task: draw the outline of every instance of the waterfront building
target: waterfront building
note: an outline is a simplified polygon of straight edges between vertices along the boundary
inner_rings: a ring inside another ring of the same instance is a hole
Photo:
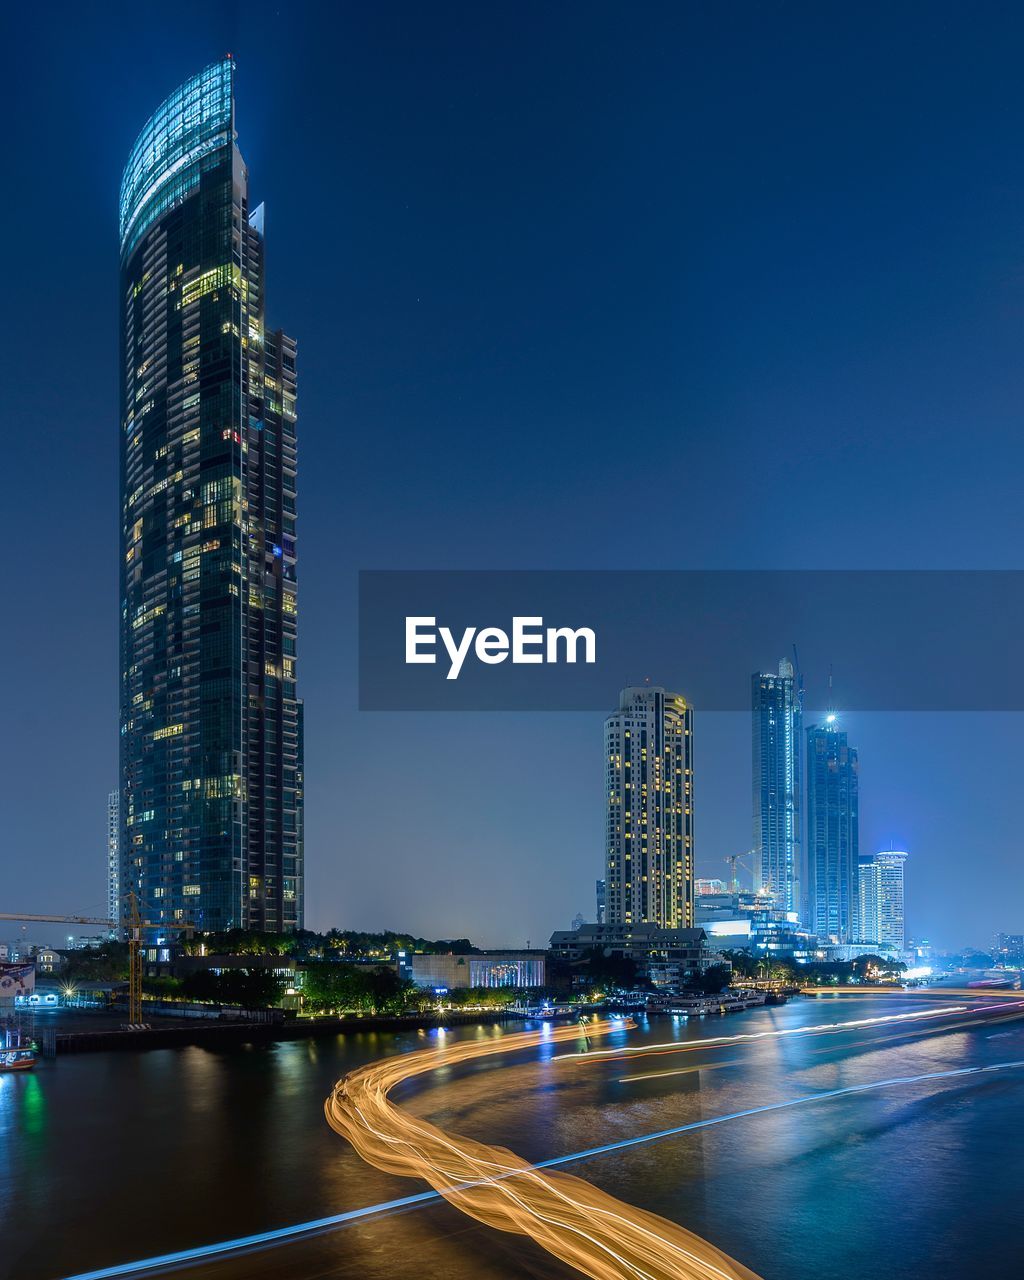
[[[58,973],[67,964],[63,953],[51,947],[45,946],[40,946],[35,948],[33,957],[37,974],[44,975],[52,975]]]
[[[860,856],[858,872],[859,922],[860,942],[877,943],[903,951],[905,944],[904,865],[908,854],[903,851],[888,850],[880,852],[870,857]]]
[[[571,965],[580,962],[597,948],[607,956],[617,956],[631,960],[637,965],[637,978],[647,978],[656,972],[663,978],[671,971],[681,981],[690,976],[698,975],[722,959],[711,947],[706,931],[702,928],[684,927],[662,928],[649,924],[630,925],[607,923],[603,925],[585,925],[579,930],[557,931],[551,935],[549,948],[552,958]]]
[[[294,930],[303,922],[302,707],[296,692],[296,347],[294,339],[265,327],[263,206],[251,208],[247,170],[236,143],[233,60],[216,62],[177,88],[146,122],[128,158],[120,193],[121,483],[119,882],[121,893],[134,889],[149,920],[192,923],[202,929]]]
[[[411,956],[411,978],[420,988],[430,989],[496,988],[501,987],[528,988],[545,986],[547,954],[543,951],[531,950],[527,951],[489,951],[466,954],[431,955],[415,953]]]
[[[880,915],[879,868],[873,857],[869,855],[859,855],[858,888],[859,912],[858,923],[861,943],[878,943],[880,936]]]
[[[806,765],[807,793],[807,923],[823,942],[838,944],[854,943],[859,940],[858,769],[857,751],[848,745],[846,732],[840,729],[835,714],[828,714],[823,724],[808,729]]]
[[[121,901],[120,830],[120,792],[116,789],[109,793],[107,807],[107,916],[113,922],[119,921],[123,913]]]
[[[681,928],[693,925],[693,811],[692,710],[682,696],[654,686],[628,687],[621,692],[618,709],[605,721],[606,866],[606,923],[612,925],[649,925],[659,928]]]
[[[801,817],[800,813],[802,713],[801,700],[792,664],[783,658],[776,673],[755,673],[752,677],[752,768],[754,888],[781,910],[791,912],[801,910]]]
[[[800,926],[798,913],[785,911],[775,906],[761,894],[744,891],[724,892],[698,896],[695,910],[696,924],[705,930],[712,945],[723,950],[745,951],[760,958],[780,958],[804,964],[814,956],[815,938]]]

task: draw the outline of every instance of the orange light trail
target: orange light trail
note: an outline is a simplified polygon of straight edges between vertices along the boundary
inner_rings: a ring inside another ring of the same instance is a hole
[[[422,1178],[458,1209],[490,1227],[529,1236],[554,1256],[595,1280],[758,1280],[754,1273],[702,1238],[650,1212],[625,1204],[573,1175],[541,1170],[512,1152],[449,1133],[403,1112],[389,1100],[388,1093],[399,1083],[425,1073],[493,1054],[506,1054],[548,1043],[579,1039],[579,1028],[565,1027],[550,1030],[521,1033],[486,1042],[464,1042],[387,1059],[356,1070],[338,1082],[325,1103],[325,1115],[332,1128],[347,1139],[364,1160],[387,1173]],[[598,1022],[587,1027],[588,1035],[605,1034],[613,1024]]]

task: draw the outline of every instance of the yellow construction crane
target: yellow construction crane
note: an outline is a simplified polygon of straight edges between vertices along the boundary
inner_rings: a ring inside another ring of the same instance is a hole
[[[146,928],[182,932],[189,938],[194,930],[194,925],[142,920],[137,895],[133,889],[125,897],[125,916],[123,921],[80,915],[60,915],[0,913],[0,921],[12,921],[34,923],[68,923],[102,925],[113,929],[126,927],[129,952],[129,1023],[138,1024],[142,1019],[142,931]]]

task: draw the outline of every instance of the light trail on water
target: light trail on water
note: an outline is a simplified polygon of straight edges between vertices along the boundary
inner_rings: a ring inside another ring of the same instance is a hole
[[[236,1238],[72,1275],[66,1280],[112,1280],[180,1267],[285,1243],[375,1217],[418,1207],[442,1199],[442,1191],[434,1189],[336,1214]],[[1024,1060],[897,1077],[810,1094],[707,1118],[559,1156],[525,1167],[530,1171],[547,1170],[737,1120],[857,1094],[917,1084],[979,1076],[1024,1068]],[[428,1055],[436,1059],[425,1071],[445,1064],[443,1050]],[[513,1175],[507,1172],[487,1176],[488,1183]],[[665,1221],[638,1209],[633,1211],[659,1223]],[[509,1049],[507,1042],[499,1042],[494,1052]],[[635,1277],[636,1270],[612,1274]],[[586,1187],[590,1185],[573,1178],[572,1182]],[[740,1267],[739,1275],[753,1275]],[[521,1173],[518,1165],[512,1172]]]
[[[579,1028],[569,1026],[547,1031],[522,1033],[487,1042],[461,1042],[439,1051],[422,1051],[359,1068],[338,1082],[325,1104],[326,1119],[369,1163],[390,1174],[423,1178],[450,1203],[474,1219],[499,1230],[527,1235],[552,1255],[594,1280],[756,1280],[754,1273],[702,1238],[648,1211],[627,1205],[577,1177],[535,1165],[507,1150],[449,1133],[406,1114],[389,1101],[388,1093],[399,1083],[424,1073],[498,1053],[510,1053],[548,1043],[579,1039]],[[605,1034],[616,1024],[590,1024],[588,1034]],[[616,1143],[600,1150],[622,1149]]]
[[[677,1041],[590,1051],[585,1055],[561,1054],[556,1056],[555,1061],[585,1064],[597,1061],[623,1060],[629,1057],[684,1053],[723,1046],[752,1044],[761,1041],[808,1035],[833,1033],[903,1022],[915,1022],[969,1011],[965,1004],[902,1014],[884,1015],[871,1018],[801,1027],[785,1028],[700,1038],[681,1042]],[[1006,1005],[982,1007],[1005,1011]]]

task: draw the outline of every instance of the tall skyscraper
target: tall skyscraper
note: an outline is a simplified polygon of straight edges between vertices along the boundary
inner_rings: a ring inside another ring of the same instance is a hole
[[[605,722],[607,822],[606,837],[606,921],[611,925],[646,923],[665,928],[693,927],[693,810],[692,711],[684,698],[657,686],[624,688],[617,709]]]
[[[191,78],[165,100],[145,125],[128,157],[120,192],[121,450],[120,858],[122,887],[137,890],[148,918],[190,922],[203,929],[294,930],[303,920],[302,777],[302,709],[296,693],[296,347],[293,339],[265,328],[263,206],[250,210],[247,171],[235,141],[234,63],[226,58]]]
[[[858,764],[856,751],[848,745],[846,733],[838,728],[835,715],[829,714],[824,724],[808,729],[806,766],[807,784],[807,862],[809,927],[820,937],[839,943],[859,941],[858,790]]]
[[[903,851],[888,850],[859,859],[859,921],[860,941],[875,943],[902,951],[905,945],[904,884],[904,865],[908,854]]]
[[[109,920],[118,921],[123,914],[121,909],[120,820],[120,791],[116,790],[109,792],[107,810],[107,908]]]
[[[770,896],[775,906],[790,913],[801,911],[801,860],[800,822],[802,710],[792,664],[785,659],[780,661],[777,674],[755,673],[752,677],[752,749],[754,889]]]
[[[859,904],[858,925],[860,936],[858,940],[863,943],[878,944],[880,940],[880,906],[879,869],[873,857],[869,855],[860,855],[858,870],[858,900]]]

